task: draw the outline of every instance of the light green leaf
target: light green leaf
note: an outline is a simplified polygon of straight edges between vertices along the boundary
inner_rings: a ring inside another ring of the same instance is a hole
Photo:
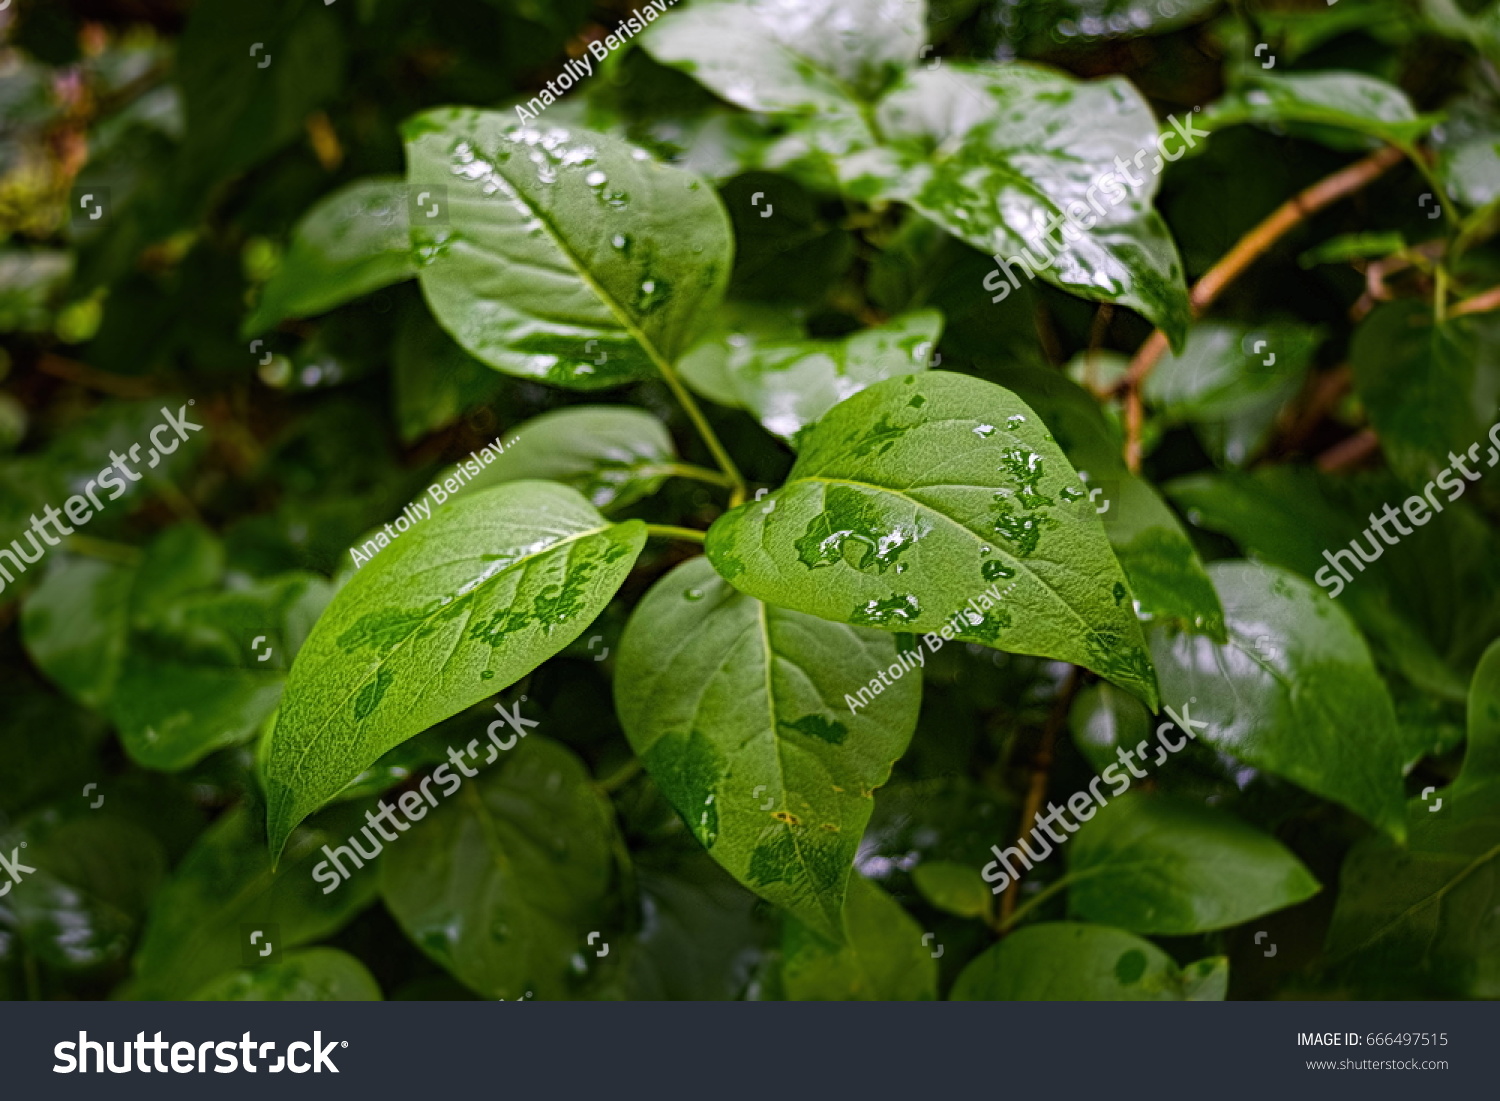
[[[1300,860],[1275,839],[1219,810],[1183,799],[1127,792],[1096,811],[1091,820],[1080,826],[1069,850],[1069,910],[1081,919],[1148,934],[1183,935],[1223,929],[1307,900],[1320,886]]]
[[[1434,324],[1427,303],[1408,300],[1379,305],[1356,331],[1350,350],[1356,388],[1369,413],[1391,467],[1416,488],[1430,481],[1442,471],[1452,470],[1448,478],[1459,477],[1449,458],[1450,451],[1466,458],[1473,471],[1495,467],[1498,444],[1485,440],[1500,405],[1500,367],[1493,354],[1500,345],[1500,317],[1489,313]]]
[[[655,417],[639,409],[622,406],[575,406],[541,415],[522,424],[505,444],[499,458],[458,489],[460,498],[500,484],[527,479],[553,480],[571,486],[587,497],[597,509],[621,508],[657,491],[676,463],[675,447],[664,425]]]
[[[1075,745],[1098,774],[1118,762],[1118,750],[1134,748],[1152,736],[1150,715],[1136,698],[1108,683],[1100,683],[1083,688],[1078,692],[1069,714],[1069,727]]]
[[[839,937],[846,882],[873,806],[873,790],[884,783],[915,729],[921,694],[920,670],[901,664],[893,635],[844,625],[769,605],[739,593],[717,576],[707,559],[696,558],[676,568],[653,587],[633,614],[621,642],[615,686],[619,719],[637,755],[704,847],[745,886],[784,908],[827,938]],[[887,689],[878,674],[889,667],[903,672]]]
[[[1343,866],[1338,903],[1328,937],[1328,949],[1337,959],[1352,960],[1352,970],[1376,991],[1414,979],[1429,996],[1440,998],[1500,998],[1500,932],[1492,918],[1500,892],[1500,642],[1495,643],[1480,662],[1469,694],[1468,747],[1462,772],[1451,786],[1409,801],[1406,811],[1408,842],[1403,848],[1382,837],[1365,838],[1350,853]]]
[[[989,886],[985,883],[977,869],[969,865],[939,860],[920,863],[912,871],[913,881],[924,898],[935,907],[962,917],[989,919],[993,897]]]
[[[879,106],[879,125],[903,160],[899,168],[875,168],[869,180],[875,197],[905,201],[963,241],[1011,266],[994,271],[984,284],[1000,301],[1025,279],[1037,276],[1075,294],[1097,301],[1116,302],[1140,311],[1180,345],[1191,315],[1182,264],[1167,227],[1151,206],[1164,160],[1157,150],[1158,126],[1145,99],[1121,77],[1086,83],[1051,69],[1018,63],[1003,65],[944,65],[940,70],[914,69]],[[1170,149],[1186,148],[1186,141],[1173,134]]]
[[[645,542],[645,527],[639,520],[612,525],[572,490],[547,483],[521,481],[446,503],[431,519],[418,524],[356,572],[319,621],[294,663],[266,759],[268,833],[274,854],[297,823],[329,800],[390,748],[509,685],[576,639],[619,589]]]
[[[577,389],[597,389],[655,376],[659,365],[673,363],[690,344],[722,297],[733,265],[729,221],[712,188],[692,173],[658,164],[645,151],[611,136],[576,129],[519,127],[501,113],[451,107],[422,114],[406,124],[409,187],[446,209],[431,221],[414,220],[411,232],[423,291],[437,319],[471,355],[502,371]]]
[[[937,966],[930,943],[923,943],[923,931],[906,911],[880,887],[857,874],[850,879],[845,915],[845,940],[841,945],[831,942],[792,918],[787,921],[783,937],[782,983],[787,997],[793,1000],[883,1001],[898,1000],[932,1000],[936,998]]]
[[[351,182],[315,204],[298,222],[282,264],[263,288],[257,306],[242,328],[244,337],[255,336],[287,318],[315,316],[382,287],[410,278],[416,274],[411,258],[406,186],[400,179],[379,177]]]
[[[962,971],[949,997],[954,1000],[1061,1001],[1156,1001],[1223,1000],[1227,987],[1227,959],[1215,956],[1181,968],[1167,955],[1150,942],[1118,929],[1074,923],[1051,923],[1024,927],[982,953]]]
[[[1156,704],[1155,682],[1125,581],[1097,518],[1082,517],[1073,506],[1086,496],[1077,475],[1033,411],[1007,390],[968,376],[929,371],[881,382],[839,404],[804,435],[802,453],[781,490],[724,514],[710,529],[705,552],[723,576],[751,596],[823,618],[897,631],[929,633],[1082,664]]]
[[[1175,421],[1225,418],[1284,400],[1296,387],[1324,336],[1320,327],[1283,322],[1250,327],[1229,322],[1205,321],[1194,325],[1181,352],[1166,354],[1147,378],[1142,394],[1147,402]]]
[[[840,340],[767,340],[730,348],[725,369],[738,404],[752,411],[769,431],[785,440],[795,441],[801,431],[841,401],[877,382],[897,375],[926,370],[935,359],[936,348],[942,329],[942,314],[934,309],[899,316],[884,325],[854,333]]]
[[[838,111],[877,95],[895,74],[914,62],[926,37],[924,0],[812,0],[792,6],[772,0],[701,0],[659,22],[642,40],[642,45],[657,61],[683,70],[727,100],[749,110],[769,112]]]
[[[1164,705],[1201,725],[1194,736],[1255,767],[1262,768],[1351,809],[1399,840],[1403,835],[1402,793],[1403,745],[1389,694],[1375,668],[1362,637],[1343,609],[1308,582],[1280,569],[1226,560],[1208,568],[1224,607],[1229,637],[1227,644],[1170,628],[1151,630],[1151,643]]]
[[[229,812],[204,832],[161,890],[155,894],[146,931],[135,959],[136,977],[129,996],[142,999],[180,999],[190,997],[210,980],[244,965],[250,929],[274,930],[281,940],[274,947],[283,951],[329,936],[367,906],[375,895],[374,866],[349,867],[352,877],[329,894],[311,873],[322,859],[321,847],[347,845],[346,839],[364,825],[364,806],[352,804],[332,809],[293,833],[285,846],[279,870],[273,871],[257,815],[242,806]]]
[[[1431,135],[1438,154],[1436,169],[1439,180],[1454,200],[1476,210],[1500,200],[1500,125],[1495,118],[1493,101],[1487,102],[1476,97],[1461,100],[1450,108],[1448,120]]]
[[[379,985],[363,964],[353,956],[337,949],[315,948],[288,954],[280,963],[236,971],[220,976],[197,991],[189,1001],[286,1001],[309,1002],[383,1001]]]
[[[1382,142],[1408,146],[1429,129],[1438,116],[1419,116],[1404,91],[1382,80],[1358,72],[1325,71],[1279,75],[1253,68],[1247,70],[1246,85],[1232,90],[1204,111],[1198,121],[1205,129],[1215,130],[1243,123],[1299,123],[1354,132]],[[1345,145],[1335,139],[1336,147]]]
[[[505,754],[501,762],[469,781],[392,844],[382,860],[381,891],[389,909],[415,944],[471,989],[488,998],[519,999],[530,993],[546,1001],[570,996],[573,956],[586,951],[590,931],[607,932],[614,848],[619,845],[609,805],[593,787],[587,771],[571,750],[534,734]]]

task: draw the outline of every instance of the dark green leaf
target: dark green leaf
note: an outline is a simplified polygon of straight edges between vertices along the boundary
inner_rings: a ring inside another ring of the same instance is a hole
[[[695,835],[715,859],[750,889],[783,907],[825,937],[838,938],[849,871],[873,807],[873,790],[885,782],[914,731],[921,694],[920,671],[900,662],[893,635],[835,623],[765,604],[737,592],[716,575],[706,558],[686,562],[659,582],[638,606],[622,638],[615,686],[619,717],[633,748]],[[878,674],[888,668],[902,671],[887,690]]]
[[[589,947],[588,933],[602,931],[607,944],[613,849],[618,843],[609,804],[594,790],[586,769],[569,750],[540,736],[530,736],[505,755],[503,761],[457,791],[389,847],[383,861],[381,891],[387,905],[415,944],[469,987],[487,998],[518,999],[530,994],[549,1001],[569,996],[573,957]]]

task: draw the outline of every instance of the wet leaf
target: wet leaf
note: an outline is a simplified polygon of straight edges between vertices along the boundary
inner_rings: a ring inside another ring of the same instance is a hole
[[[1246,122],[1309,124],[1313,137],[1321,133],[1321,128],[1354,132],[1379,141],[1408,146],[1429,129],[1437,116],[1419,116],[1406,94],[1394,85],[1362,73],[1329,71],[1277,74],[1250,68],[1244,86],[1232,90],[1204,111],[1199,123],[1211,131]]]
[[[836,621],[960,640],[1082,664],[1155,704],[1155,682],[1125,581],[1098,521],[1073,507],[1087,497],[1077,475],[1033,411],[1008,391],[971,377],[932,371],[881,382],[833,408],[804,438],[800,457],[781,490],[724,514],[710,529],[705,552],[721,574],[743,592],[763,600]]]
[[[845,915],[845,938],[841,946],[824,938],[793,919],[788,921],[783,934],[781,977],[786,996],[792,1000],[859,1000],[863,1001],[932,1000],[936,997],[937,962],[916,921],[880,887],[858,875],[850,879]]]
[[[1246,562],[1224,561],[1208,567],[1223,604],[1229,638],[1228,644],[1169,628],[1152,630],[1150,638],[1164,706],[1194,721],[1197,739],[1345,806],[1399,840],[1403,835],[1402,778],[1405,753],[1390,696],[1374,667],[1367,646],[1347,614],[1313,585],[1285,571]]]
[[[704,558],[695,558],[664,576],[638,606],[622,639],[615,685],[618,714],[632,747],[694,834],[715,859],[751,890],[777,904],[826,937],[838,938],[849,870],[872,811],[874,789],[884,784],[914,731],[921,695],[921,665],[901,662],[893,635],[836,623],[759,602],[732,589]],[[900,669],[886,688],[880,671]]]
[[[1182,968],[1152,943],[1115,928],[1071,923],[1049,923],[1022,928],[971,961],[957,981],[951,994],[952,1000],[1061,1001],[1154,1001],[1223,1000],[1227,990],[1228,962],[1224,957],[1209,958]]]
[[[190,1001],[248,1001],[343,1002],[384,1000],[378,983],[359,960],[345,952],[329,948],[314,948],[288,954],[280,963],[232,972],[221,976],[197,991]]]
[[[297,224],[283,262],[262,290],[257,306],[242,328],[244,337],[256,336],[287,318],[315,316],[380,288],[413,277],[407,211],[407,190],[403,181],[392,178],[368,178],[345,185],[312,207]]]
[[[325,803],[393,746],[509,685],[577,638],[620,587],[644,544],[643,523],[610,524],[571,489],[546,483],[518,482],[444,504],[432,518],[414,526],[355,573],[318,622],[292,669],[266,760],[268,834],[275,854],[296,823]]]
[[[409,835],[392,842],[382,861],[381,892],[389,909],[415,944],[467,986],[487,998],[520,999],[531,993],[544,1001],[568,997],[573,956],[582,953],[589,962],[597,958],[598,940],[588,941],[589,932],[601,931],[607,948],[613,847],[619,844],[609,806],[594,789],[586,769],[568,749],[534,733],[504,755],[499,763],[468,781],[408,829]]]
[[[1170,232],[1151,206],[1164,160],[1158,149],[1158,126],[1147,103],[1131,85],[1119,78],[1087,82],[1036,65],[955,65],[911,71],[879,106],[879,126],[901,158],[899,169],[875,168],[867,185],[876,197],[906,201],[960,239],[1009,266],[996,269],[983,285],[1001,301],[1028,278],[1039,277],[1082,298],[1123,304],[1142,313],[1180,345],[1190,318],[1183,268]],[[1186,151],[1188,140],[1168,130],[1168,149]]]
[[[723,296],[732,265],[732,240],[727,216],[710,186],[692,173],[664,166],[619,138],[572,128],[518,126],[501,113],[452,108],[422,114],[407,123],[408,184],[423,215],[413,220],[412,240],[424,295],[440,323],[469,353],[500,371],[576,389],[597,389],[653,377],[659,364],[676,362]]]
[[[1184,799],[1127,792],[1096,811],[1090,820],[1079,827],[1068,852],[1069,911],[1081,919],[1147,934],[1184,935],[1226,928],[1307,900],[1320,887],[1303,863],[1278,841],[1220,810]]]
[[[621,508],[657,491],[677,460],[673,443],[662,421],[639,409],[614,406],[575,406],[541,415],[522,424],[505,440],[502,455],[459,489],[458,496],[466,496],[500,484],[527,479],[553,480],[575,488],[598,509]]]

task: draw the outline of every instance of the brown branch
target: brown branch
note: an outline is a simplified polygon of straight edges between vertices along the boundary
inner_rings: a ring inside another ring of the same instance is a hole
[[[149,381],[113,374],[52,353],[43,353],[36,363],[37,369],[45,374],[117,397],[128,399],[138,399],[152,396],[159,391]]]
[[[1379,450],[1380,444],[1374,430],[1366,429],[1347,438],[1330,448],[1317,458],[1317,465],[1319,470],[1325,473],[1337,472],[1357,465],[1373,455]]]
[[[1404,155],[1400,150],[1388,146],[1322,180],[1294,196],[1243,237],[1192,289],[1190,296],[1191,313],[1194,318],[1200,317],[1234,280],[1292,229],[1320,210],[1366,186],[1401,160]],[[1138,387],[1169,347],[1165,334],[1159,329],[1154,331],[1138,351],[1126,373],[1101,396],[1110,396]]]
[[[1032,773],[1018,831],[1018,839],[1025,836],[1035,829],[1046,795],[1054,754],[1057,736],[1068,715],[1080,681],[1080,671],[1075,665],[1070,670],[1047,718],[1040,742],[1032,760]],[[1000,910],[994,925],[997,931],[1004,928],[1016,907],[1020,879],[1018,875],[1008,886],[1002,898]]]
[[[1447,313],[1450,318],[1472,313],[1486,312],[1491,310],[1500,309],[1500,285],[1458,303]]]
[[[1323,420],[1353,388],[1353,375],[1351,366],[1346,363],[1314,377],[1309,383],[1306,400],[1277,444],[1275,450],[1279,454],[1292,454],[1305,443]]]

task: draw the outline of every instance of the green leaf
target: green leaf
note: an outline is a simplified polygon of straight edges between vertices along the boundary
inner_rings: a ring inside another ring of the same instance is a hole
[[[781,976],[787,998],[794,1000],[884,1001],[899,1000],[932,1000],[936,998],[937,964],[918,924],[888,893],[860,875],[851,876],[844,916],[846,937],[841,945],[831,942],[794,919],[788,919],[783,934]]]
[[[314,948],[288,954],[280,963],[232,972],[219,977],[198,990],[189,1001],[286,1001],[307,1002],[383,1000],[379,984],[359,960],[343,951],[327,948]]]
[[[701,0],[657,23],[642,40],[642,45],[659,62],[683,70],[728,101],[755,112],[846,111],[854,101],[872,99],[899,72],[915,60],[926,38],[923,0],[811,0],[793,7],[770,0]]]
[[[731,348],[724,368],[738,403],[753,412],[768,431],[794,443],[800,432],[841,401],[881,380],[926,369],[932,361],[942,329],[942,314],[935,310],[925,310],[898,317],[879,327],[857,332],[839,340],[765,340]]]
[[[1404,751],[1391,700],[1362,638],[1346,613],[1311,584],[1285,571],[1246,562],[1216,562],[1208,570],[1225,608],[1228,644],[1169,628],[1151,631],[1152,650],[1164,705],[1199,724],[1194,736],[1248,764],[1269,771],[1352,810],[1398,839],[1403,836],[1402,785]]]
[[[804,435],[802,452],[783,488],[720,516],[708,533],[706,553],[722,576],[753,597],[827,619],[907,632],[924,632],[1084,665],[1156,704],[1155,681],[1123,575],[1099,524],[1071,507],[1086,496],[1076,474],[1035,413],[1008,391],[969,376],[932,372],[886,380],[840,403]]]
[[[203,528],[185,524],[170,528],[149,546],[140,566],[123,566],[94,559],[66,558],[56,561],[40,585],[24,600],[21,633],[28,654],[38,667],[73,698],[94,709],[102,709],[112,696],[126,657],[131,620],[169,604],[189,592],[215,585],[224,567],[221,545]]]
[[[297,223],[284,260],[263,289],[255,309],[243,326],[242,335],[249,338],[288,318],[316,316],[379,288],[414,277],[407,209],[407,189],[401,179],[376,177],[351,182],[314,205]]]
[[[1136,698],[1108,683],[1101,683],[1083,688],[1078,692],[1069,714],[1069,727],[1075,745],[1098,774],[1117,762],[1119,749],[1132,749],[1152,736],[1150,716],[1144,707]]]
[[[712,188],[691,173],[657,164],[646,152],[614,137],[573,129],[517,127],[499,113],[453,108],[428,112],[407,123],[408,187],[447,208],[430,222],[415,220],[411,230],[424,295],[439,321],[469,353],[500,371],[578,389],[598,389],[647,378],[682,355],[722,297],[733,265],[729,221]]]
[[[620,406],[576,406],[541,415],[522,424],[504,446],[499,458],[459,489],[457,496],[469,495],[494,486],[525,479],[553,480],[575,488],[598,509],[622,508],[657,491],[676,461],[675,447],[664,425],[655,417],[639,409]]]
[[[413,302],[401,319],[392,355],[393,396],[401,438],[407,445],[458,420],[470,412],[488,404],[514,384],[463,350],[434,321],[423,303]]]
[[[963,241],[1011,266],[994,271],[984,284],[1001,301],[1026,278],[1038,276],[1064,290],[1092,300],[1119,303],[1140,311],[1180,346],[1191,316],[1182,263],[1166,225],[1150,206],[1163,165],[1156,121],[1145,99],[1121,77],[1088,82],[1037,65],[944,65],[941,70],[914,69],[879,106],[879,125],[903,159],[899,170],[877,169],[868,184],[879,198],[905,201]],[[1122,174],[1116,162],[1134,163],[1141,176]],[[1187,143],[1173,134],[1175,149]]]
[[[1081,919],[1148,934],[1183,935],[1223,929],[1307,900],[1320,886],[1300,860],[1276,840],[1223,811],[1179,798],[1126,793],[1096,811],[1092,819],[1079,827],[1069,852],[1069,910]]]
[[[1500,125],[1495,121],[1493,102],[1488,103],[1476,98],[1461,100],[1450,108],[1447,120],[1432,136],[1438,155],[1436,172],[1445,189],[1455,201],[1477,210],[1500,200]]]
[[[1498,446],[1485,438],[1500,402],[1500,370],[1493,357],[1500,344],[1500,317],[1485,313],[1434,325],[1426,303],[1409,300],[1379,305],[1356,331],[1350,352],[1356,387],[1393,469],[1415,487],[1449,469],[1449,478],[1459,477],[1449,458],[1450,451],[1482,471],[1481,460],[1495,466]]]
[[[530,993],[544,1000],[570,996],[573,957],[586,949],[589,932],[603,931],[607,942],[610,916],[607,908],[617,837],[609,804],[593,788],[588,772],[572,751],[535,734],[504,755],[503,761],[469,782],[390,845],[382,863],[381,892],[389,909],[414,943],[468,987],[488,998],[519,999]]]
[[[1423,135],[1437,119],[1436,115],[1419,116],[1404,91],[1382,80],[1356,72],[1326,71],[1278,75],[1252,67],[1246,70],[1245,85],[1232,90],[1204,111],[1198,122],[1211,131],[1243,123],[1302,123],[1314,127],[1310,136],[1320,136],[1323,128],[1355,132],[1377,141],[1407,146]],[[1330,144],[1345,147],[1336,137]]]
[[[293,827],[397,744],[511,684],[576,639],[619,589],[645,542],[645,527],[639,520],[611,525],[571,489],[545,483],[519,482],[446,503],[435,516],[416,525],[356,573],[319,620],[293,666],[266,761],[268,835],[275,854]]]
[[[1199,526],[1232,536],[1249,554],[1319,581],[1345,607],[1371,640],[1380,658],[1427,692],[1462,701],[1470,673],[1485,645],[1500,632],[1500,605],[1471,599],[1470,594],[1500,586],[1500,548],[1483,521],[1451,492],[1434,494],[1425,515],[1430,520],[1432,499],[1445,510],[1440,522],[1409,527],[1393,547],[1366,530],[1372,515],[1380,517],[1387,533],[1402,534],[1384,518],[1383,508],[1400,504],[1424,505],[1424,498],[1403,497],[1408,491],[1389,475],[1337,479],[1278,465],[1247,475],[1190,478],[1173,483],[1168,490]],[[1329,564],[1334,555],[1352,580],[1348,582]],[[1447,489],[1467,485],[1459,475]],[[1362,558],[1347,548],[1351,543],[1362,549]]]
[[[1242,465],[1265,444],[1280,408],[1298,392],[1303,377],[1325,335],[1319,327],[1282,322],[1251,327],[1232,323],[1202,322],[1190,329],[1185,347],[1177,354],[1168,353],[1147,378],[1142,397],[1168,420],[1191,422],[1207,451],[1227,464]]]
[[[988,919],[992,904],[991,890],[974,867],[949,861],[928,861],[917,865],[912,872],[913,881],[924,898],[935,907],[961,917]]]
[[[1061,1001],[1154,1001],[1223,1000],[1226,991],[1228,962],[1224,957],[1209,958],[1182,968],[1152,943],[1117,929],[1074,923],[1049,923],[1022,928],[978,956],[962,971],[950,995],[952,1000]]]
[[[158,609],[132,638],[108,711],[131,758],[145,767],[171,771],[189,767],[217,748],[244,742],[256,735],[281,698],[286,664],[332,596],[332,587],[319,576],[293,573],[231,591],[193,593]]]
[[[301,134],[306,116],[343,88],[347,37],[332,12],[315,0],[279,0],[263,5],[245,5],[229,0],[208,0],[196,5],[177,45],[175,70],[186,110],[181,191],[199,203],[207,200],[211,184],[251,167]]]
[[[921,694],[921,676],[898,659],[896,639],[883,632],[838,624],[760,602],[737,592],[717,576],[707,559],[695,558],[663,577],[637,607],[621,640],[615,687],[619,718],[635,752],[694,834],[716,860],[748,888],[784,908],[827,938],[838,938],[849,870],[873,809],[873,790],[885,783],[915,729]],[[851,709],[853,698],[873,682],[881,694]],[[903,671],[886,689],[877,674],[888,667]]]
[[[1341,960],[1352,960],[1352,970],[1378,992],[1408,980],[1419,982],[1423,995],[1444,998],[1500,998],[1500,933],[1493,920],[1496,895],[1500,892],[1500,644],[1491,645],[1475,672],[1468,707],[1468,748],[1462,772],[1451,786],[1410,801],[1406,809],[1408,841],[1403,848],[1382,837],[1367,838],[1356,845],[1344,862],[1338,904],[1328,936],[1328,950]]]
[[[11,911],[14,926],[30,954],[52,967],[70,970],[90,969],[123,957],[137,934],[150,899],[166,873],[167,859],[158,841],[143,828],[113,815],[82,810],[83,817],[72,817],[49,807],[8,832],[0,831],[0,852],[8,856],[19,848],[22,862],[37,869],[13,883],[8,875],[3,907]]]
[[[351,805],[334,808],[291,835],[285,847],[280,869],[273,872],[257,816],[242,806],[229,812],[205,831],[162,889],[155,894],[146,931],[135,959],[136,978],[129,995],[141,999],[189,999],[210,980],[244,965],[249,930],[274,928],[281,941],[274,946],[283,951],[330,936],[369,904],[375,893],[374,868],[350,869],[353,877],[328,894],[311,873],[322,857],[322,845],[340,846],[361,827],[363,806]]]
[[[1193,544],[1175,514],[1146,481],[1127,473],[1093,488],[1103,491],[1102,505],[1081,500],[1078,508],[1106,509],[1101,518],[1113,550],[1126,575],[1140,616],[1149,621],[1173,621],[1185,624],[1219,642],[1226,640],[1223,607]]]

